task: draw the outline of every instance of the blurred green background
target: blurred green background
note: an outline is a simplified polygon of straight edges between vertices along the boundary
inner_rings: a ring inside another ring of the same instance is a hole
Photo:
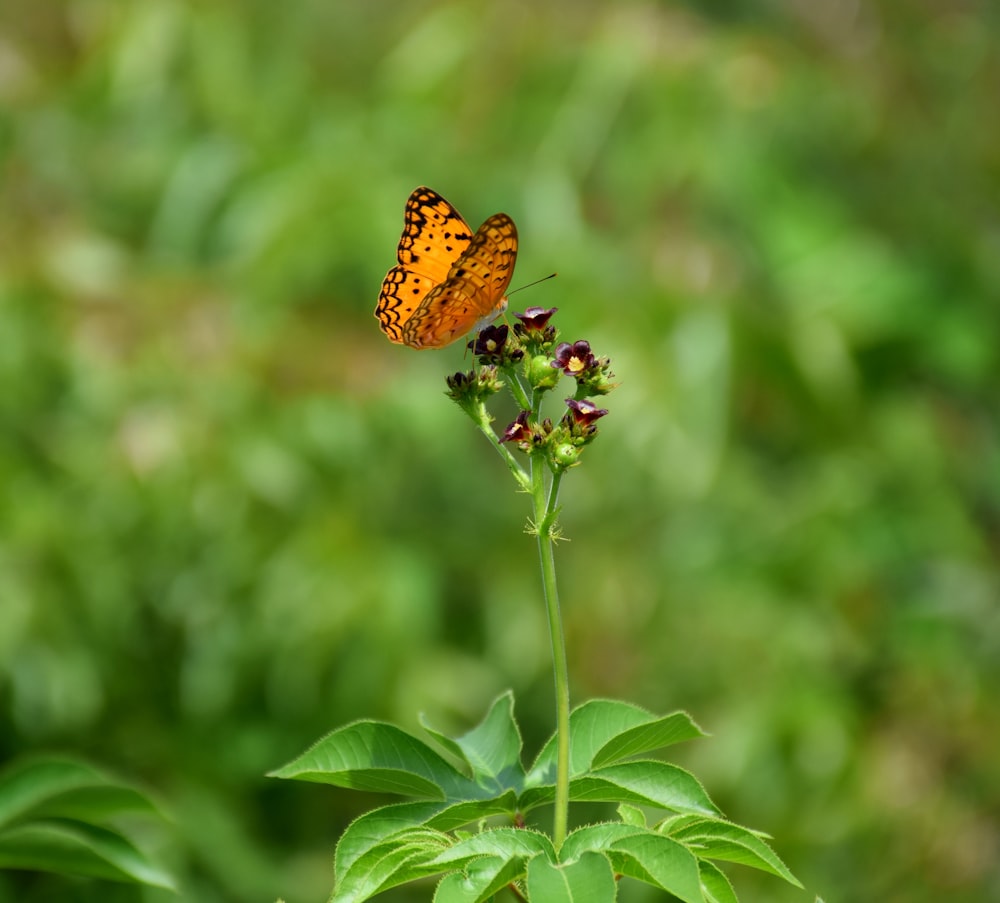
[[[618,696],[662,713],[683,706],[713,735],[679,753],[732,819],[766,830],[809,893],[735,867],[735,884],[746,901],[1000,901],[1000,115],[1000,15],[995,4],[968,2],[611,2],[321,2],[3,0],[0,48],[0,760],[39,749],[77,752],[152,790],[174,821],[140,837],[178,875],[190,902],[326,899],[334,840],[350,819],[376,801],[359,794],[263,778],[335,725],[369,715],[415,728],[420,710],[445,730],[467,728],[503,688],[516,690],[529,755],[551,730],[551,689],[534,545],[522,531],[528,506],[493,453],[444,394],[444,375],[467,365],[460,347],[424,354],[388,344],[371,315],[382,277],[393,261],[407,193],[429,183],[476,224],[500,209],[514,216],[522,238],[515,284],[560,272],[513,304],[556,306],[564,339],[588,338],[620,378],[598,441],[565,481],[561,578],[575,698]],[[170,900],[167,894],[7,873],[0,878],[0,900]]]

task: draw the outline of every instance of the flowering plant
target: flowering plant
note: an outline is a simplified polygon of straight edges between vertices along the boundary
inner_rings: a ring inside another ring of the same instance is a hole
[[[533,308],[516,315],[517,324],[486,327],[470,344],[480,368],[448,377],[448,392],[505,461],[518,486],[532,498],[531,531],[537,538],[552,648],[556,696],[556,732],[529,766],[522,763],[522,744],[510,691],[495,700],[480,724],[456,739],[423,725],[435,747],[388,723],[363,720],[335,730],[272,775],[404,796],[411,800],[371,810],[348,826],[337,845],[332,903],[358,903],[392,887],[421,878],[438,877],[434,903],[477,903],[504,895],[544,903],[608,903],[616,899],[619,878],[634,878],[688,903],[733,903],[737,896],[717,861],[739,862],[801,885],[766,843],[765,835],[726,820],[693,774],[648,754],[704,734],[684,711],[659,716],[624,701],[592,700],[570,710],[567,661],[554,562],[560,484],[566,471],[580,463],[582,452],[598,436],[598,421],[609,413],[591,400],[615,389],[609,359],[596,356],[587,341],[561,342],[550,321],[556,309]],[[617,820],[568,829],[569,804],[576,801],[617,803]],[[499,436],[494,431],[486,400],[506,388],[510,391],[520,411]],[[557,422],[541,415],[542,403],[566,375],[577,385]],[[555,808],[551,835],[533,823],[533,813],[545,805]],[[511,449],[527,457],[527,470]]]

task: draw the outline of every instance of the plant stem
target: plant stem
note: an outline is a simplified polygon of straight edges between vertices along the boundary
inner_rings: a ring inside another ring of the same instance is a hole
[[[519,407],[523,409],[529,408],[530,403],[527,395],[517,375],[512,368],[504,372],[508,378],[508,385],[515,400]]]
[[[484,416],[479,419],[473,418],[477,426],[497,452],[504,460],[511,473],[522,490],[527,492],[532,490],[530,478],[506,447],[501,443],[491,427],[488,419]]]
[[[549,623],[554,672],[557,722],[557,764],[553,840],[557,851],[566,837],[568,820],[569,784],[569,729],[570,707],[568,673],[565,639],[560,611],[554,557],[554,541],[553,529],[557,512],[556,504],[559,482],[559,474],[553,477],[546,499],[542,461],[534,455],[531,459],[532,494],[544,593]]]

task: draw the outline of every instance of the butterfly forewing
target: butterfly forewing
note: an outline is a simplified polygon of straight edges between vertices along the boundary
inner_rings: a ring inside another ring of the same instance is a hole
[[[414,189],[407,201],[404,212],[404,228],[397,250],[398,265],[389,270],[383,282],[375,314],[384,333],[394,342],[403,343],[401,328],[430,291],[446,279],[451,266],[468,246],[472,238],[471,229],[455,208],[445,199],[428,187]]]
[[[422,187],[415,190],[408,198],[404,213],[404,229],[397,251],[397,261],[412,270],[427,276],[439,283],[445,279],[453,263],[467,248],[472,238],[472,230],[455,208],[445,199],[429,188]]]
[[[507,306],[504,294],[512,276],[517,246],[517,233],[513,221],[504,214],[497,214],[487,220],[473,236],[467,223],[449,202],[429,188],[420,187],[409,196],[404,213],[404,229],[397,251],[398,265],[389,270],[383,282],[375,314],[383,331],[392,341],[420,349],[442,347],[495,318]]]

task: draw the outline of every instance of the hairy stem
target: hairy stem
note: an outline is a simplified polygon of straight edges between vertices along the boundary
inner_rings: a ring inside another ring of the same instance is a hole
[[[569,783],[569,728],[570,706],[568,672],[565,639],[560,610],[554,559],[554,528],[559,476],[554,476],[547,495],[545,489],[542,460],[534,456],[531,460],[532,494],[544,593],[550,631],[555,685],[557,724],[557,766],[553,840],[557,851],[566,837],[568,821]]]
[[[504,460],[506,464],[522,491],[528,492],[532,491],[532,484],[531,479],[506,447],[500,442],[488,420],[484,418],[475,421],[477,426]]]
[[[517,375],[513,368],[511,368],[505,371],[508,378],[507,383],[516,402],[521,409],[528,409],[530,404],[528,396]]]

